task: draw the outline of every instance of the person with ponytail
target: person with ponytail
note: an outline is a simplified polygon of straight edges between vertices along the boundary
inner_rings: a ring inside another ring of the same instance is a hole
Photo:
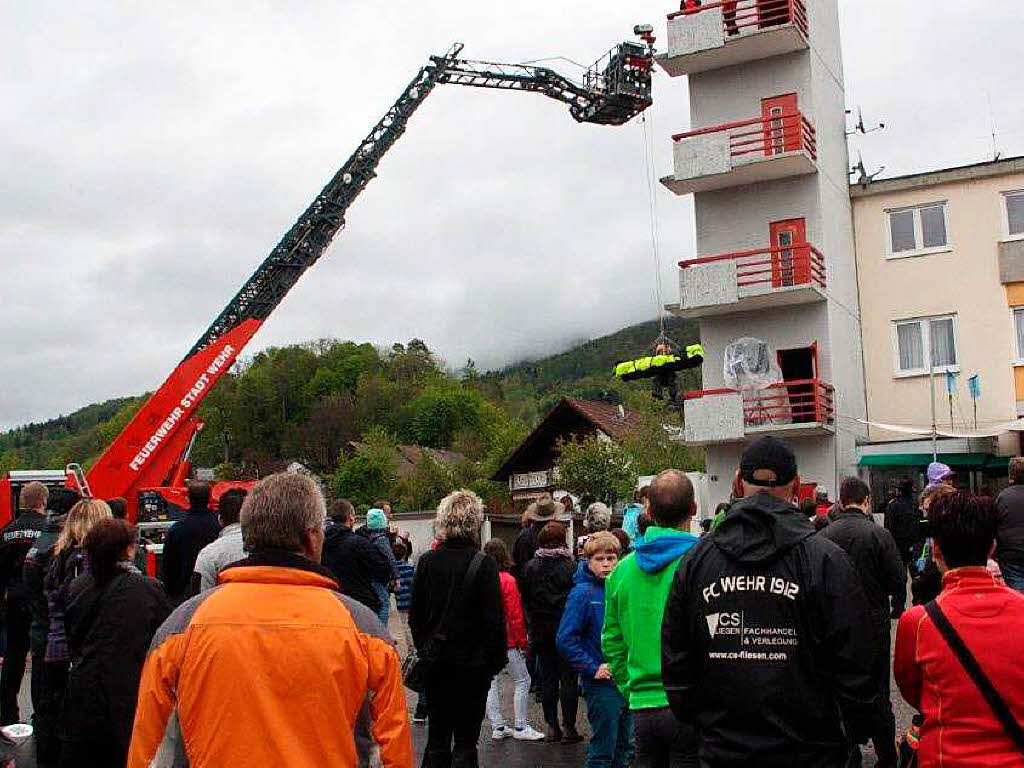
[[[91,528],[102,520],[111,518],[110,508],[104,501],[86,497],[76,502],[69,511],[54,545],[43,582],[49,624],[46,635],[41,676],[37,744],[37,757],[40,768],[52,768],[56,765],[62,750],[59,733],[71,657],[67,645],[65,626],[65,612],[68,590],[71,584],[85,569],[84,541]]]
[[[138,532],[135,526],[122,519],[104,519],[91,528],[83,542],[89,568],[70,585],[66,610],[67,640],[72,659],[63,718],[65,737],[62,765],[122,768],[126,764],[139,685],[146,654],[154,634],[169,614],[172,606],[160,582],[141,574],[133,563],[138,543]]]

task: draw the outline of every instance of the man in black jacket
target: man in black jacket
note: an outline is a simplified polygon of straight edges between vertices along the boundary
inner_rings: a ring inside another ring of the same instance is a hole
[[[843,512],[819,534],[832,541],[847,553],[857,572],[868,603],[877,644],[876,663],[874,672],[878,696],[871,732],[871,737],[878,759],[877,768],[895,768],[897,761],[895,746],[895,722],[890,697],[890,596],[894,605],[904,605],[906,593],[906,573],[895,541],[889,531],[877,525],[871,517],[870,488],[857,477],[847,477],[840,484],[840,502]]]
[[[380,611],[381,601],[372,587],[372,582],[385,583],[391,581],[392,567],[386,556],[369,539],[354,532],[355,514],[352,504],[347,499],[340,499],[332,504],[322,555],[322,564],[330,570],[338,581],[342,592],[366,606],[376,613]]]
[[[843,551],[821,536],[792,503],[799,483],[794,453],[782,441],[764,436],[745,448],[734,484],[739,499],[716,530],[701,540],[679,567],[670,592],[662,626],[662,672],[669,703],[677,718],[697,728],[701,765],[771,768],[845,766],[854,756],[854,742],[865,741],[876,691],[872,673],[876,651],[867,603],[853,568]]]
[[[919,554],[918,547],[921,538],[920,533],[922,515],[914,498],[914,483],[907,476],[900,481],[896,498],[892,499],[885,508],[884,525],[894,540],[900,555],[902,565],[913,577],[912,566]],[[900,602],[894,599],[892,607],[892,618],[899,618],[905,607],[905,596]]]
[[[1001,491],[995,500],[998,511],[996,558],[1001,569],[1006,585],[1020,592],[1024,592],[1024,458],[1016,457],[1009,461],[1009,477],[1012,484]]]
[[[187,597],[196,560],[200,551],[219,537],[220,525],[217,516],[209,507],[211,489],[208,483],[199,481],[188,481],[187,489],[190,508],[185,515],[168,529],[164,542],[161,572],[162,580],[168,596],[174,605],[178,605]]]
[[[21,490],[19,500],[20,514],[0,530],[0,595],[5,596],[5,611],[7,646],[0,681],[0,726],[19,722],[17,696],[20,689],[30,647],[30,632],[31,618],[30,599],[23,583],[22,571],[25,557],[41,533],[46,521],[45,511],[49,494],[46,486],[38,482],[29,482]]]

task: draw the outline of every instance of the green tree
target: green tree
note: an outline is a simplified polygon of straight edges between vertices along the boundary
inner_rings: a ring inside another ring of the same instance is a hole
[[[412,510],[434,509],[441,499],[460,485],[458,474],[453,467],[438,461],[425,452],[414,467],[411,474],[397,483],[396,494],[402,507]]]
[[[560,440],[558,468],[561,474],[560,484],[567,490],[577,495],[590,494],[609,505],[620,499],[630,498],[637,481],[637,473],[632,466],[631,457],[622,447],[612,442],[600,440],[596,437],[589,437],[582,441]]]
[[[704,469],[703,455],[689,448],[673,437],[679,429],[656,414],[648,414],[641,426],[620,442],[622,448],[631,457],[632,468],[638,476],[657,474],[665,469],[674,468],[683,471],[698,471]]]
[[[365,508],[372,504],[376,499],[390,495],[396,481],[394,461],[394,444],[383,430],[375,429],[365,437],[366,443],[361,451],[351,456],[341,453],[337,470],[333,475],[332,491],[335,496],[347,498],[358,506]]]

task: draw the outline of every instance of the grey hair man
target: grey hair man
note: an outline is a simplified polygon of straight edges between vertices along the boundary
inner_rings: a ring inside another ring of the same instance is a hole
[[[786,444],[772,437],[762,437],[746,446],[733,484],[738,500],[715,531],[704,537],[675,574],[662,624],[663,677],[670,705],[678,720],[696,726],[700,764],[845,766],[868,736],[877,692],[873,672],[877,652],[868,605],[857,574],[843,550],[815,532],[814,527],[793,503],[800,484],[795,455]]]
[[[326,513],[323,496],[310,478],[294,473],[268,476],[254,487],[241,508],[241,528],[249,557],[222,570],[217,587],[183,603],[156,632],[143,673],[129,757],[130,765],[152,765],[166,738],[177,745],[188,765],[275,764],[301,766],[322,765],[326,754],[345,766],[365,764],[365,755],[359,755],[354,735],[368,699],[374,739],[380,747],[385,768],[412,768],[414,759],[399,660],[387,633],[369,609],[338,592],[338,583],[320,563]],[[231,729],[223,729],[220,714],[231,712]],[[296,691],[315,707],[297,705]]]

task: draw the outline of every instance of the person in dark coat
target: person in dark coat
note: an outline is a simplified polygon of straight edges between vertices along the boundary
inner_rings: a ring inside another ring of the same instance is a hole
[[[60,697],[52,695],[44,682],[45,654],[50,624],[50,615],[46,591],[46,579],[67,515],[82,497],[77,491],[67,488],[56,488],[50,493],[47,508],[47,522],[24,560],[22,576],[32,616],[30,639],[32,658],[31,676],[34,736],[37,766],[43,768],[56,765],[60,757],[60,743],[58,735],[60,712]]]
[[[890,605],[904,605],[906,597],[906,572],[894,538],[886,529],[877,525],[870,516],[870,488],[857,477],[847,477],[842,481],[840,489],[840,504],[843,510],[831,524],[821,531],[820,535],[832,541],[846,552],[858,574],[870,611],[877,644],[875,675],[878,695],[871,733],[879,768],[895,768],[898,760],[895,745],[895,720],[890,699],[890,674],[889,653],[891,636]]]
[[[838,546],[819,534],[793,503],[800,483],[794,452],[777,438],[765,436],[750,443],[743,452],[734,485],[739,498],[719,527],[697,544],[682,561],[674,577],[662,624],[662,675],[672,713],[682,722],[697,725],[699,759],[702,765],[819,768],[853,765],[854,744],[866,741],[877,692],[873,673],[877,651],[866,598],[850,559]]]
[[[351,503],[345,499],[339,499],[331,505],[330,520],[326,529],[321,563],[329,569],[338,581],[342,593],[360,602],[376,614],[381,611],[381,601],[373,586],[373,582],[386,583],[390,580],[392,571],[390,562],[377,546],[365,537],[354,532],[355,512]]]
[[[30,647],[31,608],[29,598],[23,584],[22,571],[25,557],[39,536],[46,522],[45,511],[49,494],[46,486],[38,482],[29,482],[20,491],[18,516],[0,530],[0,597],[3,597],[6,649],[3,667],[0,673],[0,726],[19,722],[17,696],[20,689]]]
[[[538,537],[541,530],[547,523],[553,521],[568,522],[564,505],[556,501],[549,495],[545,495],[536,502],[529,505],[524,515],[526,525],[517,537],[512,549],[512,558],[513,562],[512,573],[517,579],[521,581],[526,564],[533,558],[538,546]]]
[[[1010,459],[1008,471],[1011,485],[1001,491],[998,495],[995,502],[998,512],[996,539],[997,543],[996,558],[1006,585],[1024,594],[1024,458],[1016,457]]]
[[[164,542],[162,557],[161,577],[167,594],[176,606],[187,597],[196,560],[200,551],[219,537],[220,525],[217,516],[209,507],[211,489],[208,483],[190,480],[187,485],[190,508],[185,515],[168,529]]]
[[[567,528],[561,523],[551,522],[544,526],[538,538],[539,545],[534,557],[525,567],[522,582],[522,597],[530,634],[536,647],[541,674],[543,710],[548,729],[546,741],[576,743],[582,740],[576,729],[578,705],[578,689],[577,674],[570,663],[559,654],[557,648],[557,634],[569,594],[573,588],[576,567],[566,543]],[[559,701],[562,709],[562,725],[559,724],[558,712]]]
[[[65,622],[73,663],[69,674],[63,721],[65,741],[62,765],[68,767],[122,768],[126,764],[142,670],[153,634],[171,612],[171,605],[160,583],[138,572],[133,563],[138,536],[135,526],[122,519],[107,519],[96,524],[87,534],[85,543],[90,569],[71,584],[68,595]]]
[[[914,486],[912,478],[906,477],[899,482],[897,494],[886,506],[884,514],[884,525],[895,541],[903,564],[910,576],[914,576],[913,565],[919,554],[918,548],[921,542],[921,514],[914,496]],[[897,608],[901,614],[905,606],[893,604],[894,618],[898,618]]]
[[[483,505],[476,493],[459,489],[440,502],[435,526],[439,542],[435,550],[423,553],[417,563],[409,621],[415,647],[421,656],[435,656],[426,680],[428,735],[422,768],[478,768],[477,745],[491,681],[507,664],[506,627],[497,564],[480,553],[479,533],[483,520]],[[476,559],[477,571],[471,584],[465,586],[464,579]]]

